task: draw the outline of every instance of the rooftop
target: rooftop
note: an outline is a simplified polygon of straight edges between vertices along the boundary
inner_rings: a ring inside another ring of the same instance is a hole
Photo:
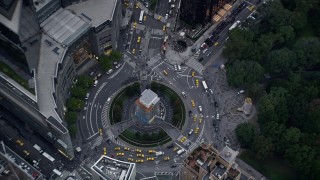
[[[136,170],[135,169],[135,163],[131,163],[111,158],[103,155],[91,168],[94,172],[98,174],[102,179],[120,179],[118,180],[130,179],[130,176],[132,176],[132,171]]]
[[[40,10],[50,2],[53,1],[57,1],[55,0],[33,0],[34,6],[36,9],[36,11],[39,11]]]
[[[220,157],[224,160],[230,164],[232,164],[235,160],[236,156],[238,155],[238,151],[235,151],[230,148],[231,147],[225,146],[220,152]]]
[[[119,0],[88,0],[80,3],[74,4],[67,7],[66,8],[77,14],[77,15],[86,19],[90,21],[93,27],[97,27],[107,21],[112,21],[117,2]]]
[[[147,89],[143,91],[140,98],[139,99],[140,103],[147,107],[148,109],[151,106],[157,104],[160,99],[157,94],[152,91],[153,90]]]
[[[79,17],[73,14],[68,10],[66,10],[62,8],[61,8],[57,11],[42,23],[41,24],[42,29],[44,33],[45,33],[59,43],[59,44],[68,46],[74,42],[80,35],[86,33],[90,28],[90,24],[85,21],[84,21]]]
[[[10,7],[14,9],[10,10],[13,12],[11,14],[10,12],[11,19],[5,16],[5,12],[1,13],[0,14],[0,23],[4,25],[9,29],[17,34],[18,34],[19,30],[20,17],[21,13],[22,5],[22,1],[18,1],[16,5],[17,6],[14,6]]]

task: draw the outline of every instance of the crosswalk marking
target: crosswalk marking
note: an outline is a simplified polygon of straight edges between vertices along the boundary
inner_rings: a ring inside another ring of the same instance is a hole
[[[186,61],[186,65],[187,65],[192,68],[195,69],[198,73],[202,74],[205,68],[202,64],[197,61],[198,56],[199,58],[200,52],[201,51],[197,51],[193,56]]]

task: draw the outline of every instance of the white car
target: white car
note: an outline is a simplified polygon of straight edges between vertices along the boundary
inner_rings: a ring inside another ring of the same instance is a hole
[[[168,19],[169,15],[170,14],[166,14],[165,17],[165,19]]]
[[[114,70],[110,69],[105,73],[107,74],[111,74],[113,71]]]
[[[203,50],[203,53],[206,53],[208,49],[207,48]]]
[[[199,112],[202,112],[202,106],[197,107],[199,108]]]
[[[212,89],[209,89],[209,91],[212,95],[213,93]]]
[[[236,93],[239,95],[241,94],[244,93],[244,90],[241,90]]]
[[[188,134],[190,136],[193,132],[195,130],[191,129]]]
[[[117,69],[121,67],[123,65],[120,63],[117,65],[116,66]]]
[[[177,65],[174,65],[174,70],[177,71]]]

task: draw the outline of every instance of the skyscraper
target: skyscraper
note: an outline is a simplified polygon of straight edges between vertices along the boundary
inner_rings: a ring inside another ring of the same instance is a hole
[[[119,35],[119,29],[121,17],[121,4],[120,0],[90,0],[74,4],[73,0],[62,2],[68,5],[72,2],[72,5],[62,8],[61,0],[0,0],[0,65],[5,68],[0,69],[0,105],[12,112],[28,126],[30,130],[36,131],[55,146],[59,152],[69,159],[74,159],[74,150],[64,117],[66,100],[69,98],[69,89],[73,84],[76,74],[75,62],[71,53],[76,51],[76,46],[83,42],[90,42],[94,54],[99,55],[117,46],[116,41]]]
[[[180,19],[182,20],[193,27],[194,27],[199,24],[204,24],[210,21],[211,21],[211,16],[222,6],[226,3],[230,1],[231,0],[203,0],[205,1],[197,0],[181,0],[180,13]]]

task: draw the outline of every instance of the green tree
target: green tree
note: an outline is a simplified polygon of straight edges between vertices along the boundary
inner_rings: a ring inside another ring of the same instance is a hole
[[[136,131],[135,134],[135,136],[137,139],[141,139],[141,132],[140,131]]]
[[[251,57],[249,57],[248,52],[253,51],[256,49],[254,47],[252,50],[253,44],[254,33],[252,31],[244,29],[236,28],[229,32],[229,39],[226,44],[225,48],[223,51],[224,56],[225,56],[232,62],[236,60],[251,60]]]
[[[120,105],[115,105],[113,111],[113,117],[115,121],[116,122],[120,122],[122,119],[122,109]]]
[[[74,138],[75,137],[77,132],[77,128],[76,124],[72,124],[68,126],[68,131],[69,129],[70,136]]]
[[[249,86],[252,84],[257,82],[262,79],[264,73],[264,69],[263,68],[259,63],[251,61],[236,61],[230,65],[226,67],[227,73],[227,77],[228,81],[231,85],[236,87]]]
[[[278,138],[281,137],[285,130],[285,126],[282,124],[278,124],[278,123],[274,121],[270,121],[266,123],[260,128],[262,129],[262,133],[265,137],[269,137],[272,141],[273,142],[277,142],[281,139]]]
[[[300,170],[303,175],[308,175],[313,164],[312,163],[314,159],[316,154],[314,150],[311,147],[304,145],[301,146],[297,144],[294,144],[287,149],[285,153],[285,157],[290,160],[293,165],[299,170]]]
[[[76,86],[80,87],[84,89],[89,89],[93,84],[93,80],[90,76],[82,75],[83,76],[78,76],[78,79],[77,77],[78,83],[77,81]]]
[[[252,98],[254,100],[258,100],[258,99],[263,93],[265,91],[262,85],[257,83],[254,83],[250,85],[247,91],[247,93],[248,97]]]
[[[73,97],[81,99],[84,99],[86,95],[87,91],[88,90],[84,88],[76,85],[77,86],[73,86],[71,89],[71,93]]]
[[[80,111],[83,106],[83,104],[84,104],[82,100],[75,98],[70,98],[67,102],[67,108],[71,110],[72,111]]]
[[[278,87],[276,88],[272,88],[269,94],[265,96],[262,97],[258,104],[259,114],[258,113],[259,122],[263,124],[272,121],[274,121],[280,124],[284,124],[288,120],[289,114],[287,104],[288,93],[284,88]]]
[[[78,115],[77,113],[73,111],[68,111],[70,112],[66,112],[65,115],[65,119],[69,125],[71,124],[75,124],[77,119]]]
[[[319,52],[320,47],[320,43],[319,38],[315,37],[308,37],[306,38],[302,38],[297,41],[294,47],[294,51],[296,52],[297,56],[297,60],[299,63],[301,65],[307,68],[311,68],[316,65],[319,65],[320,63],[320,50]]]
[[[237,139],[241,145],[241,146],[245,148],[250,147],[251,144],[255,135],[254,126],[248,123],[241,123],[243,124],[239,124],[236,128],[235,131]]]
[[[99,58],[101,68],[105,71],[106,71],[112,68],[112,60],[109,56],[103,55],[102,54]]]
[[[264,135],[257,135],[259,136],[255,136],[253,142],[253,150],[256,152],[258,160],[259,159],[264,159],[268,157],[272,156],[274,150],[274,146],[271,139],[263,136]]]
[[[110,53],[109,58],[113,61],[118,61],[122,59],[122,53],[120,51],[114,50]]]
[[[292,67],[296,67],[297,65],[296,58],[296,54],[292,51],[287,48],[281,48],[283,49],[274,50],[269,53],[267,57],[267,64],[271,72],[276,73],[286,72],[290,71],[291,68],[292,70]]]
[[[277,33],[279,36],[279,40],[278,38],[279,43],[288,43],[292,42],[295,38],[295,31],[293,27],[289,25],[285,25],[287,26],[282,26],[277,29]]]

